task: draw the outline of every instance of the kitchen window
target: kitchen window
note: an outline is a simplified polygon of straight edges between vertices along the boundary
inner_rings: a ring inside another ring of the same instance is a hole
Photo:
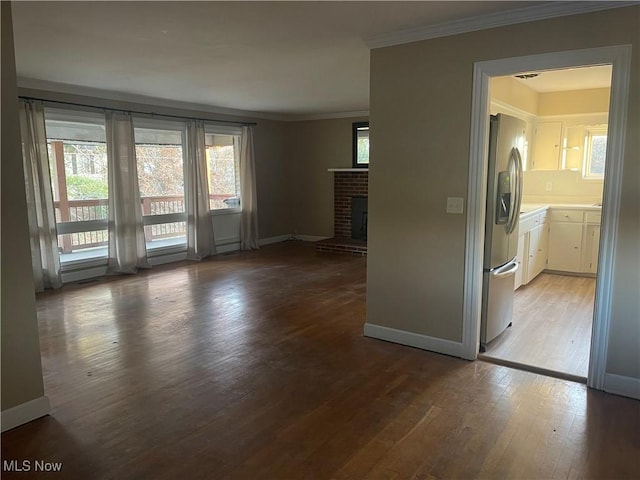
[[[585,139],[585,154],[583,172],[584,178],[601,179],[604,177],[606,158],[607,134],[607,126],[603,126],[587,127]]]

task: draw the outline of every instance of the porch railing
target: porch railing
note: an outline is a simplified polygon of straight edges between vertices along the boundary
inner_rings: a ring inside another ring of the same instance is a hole
[[[88,199],[86,200],[67,200],[66,202],[54,201],[55,214],[57,223],[68,222],[79,222],[108,219],[108,204],[107,199]],[[108,245],[107,229],[102,230],[85,231],[76,233],[68,233],[59,235],[59,246],[61,253],[68,253],[78,250]],[[185,204],[183,196],[154,196],[141,198],[142,216],[181,213],[186,211]],[[148,242],[165,238],[186,236],[186,221],[168,223],[144,226],[145,236]],[[234,196],[227,194],[211,194],[210,198],[216,205]]]

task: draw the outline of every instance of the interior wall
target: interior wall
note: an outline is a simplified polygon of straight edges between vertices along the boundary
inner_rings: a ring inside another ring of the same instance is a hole
[[[19,128],[15,64],[13,44],[10,3],[3,1],[1,5],[1,104],[1,230],[1,374],[2,378],[1,407],[3,411],[41,397],[44,393],[33,281],[26,210],[26,201]]]
[[[638,302],[640,259],[640,236],[638,140],[639,122],[639,26],[640,6],[623,8],[532,22],[372,50],[370,83],[371,161],[369,180],[369,211],[367,323],[457,342],[462,342],[462,320],[466,215],[446,214],[446,197],[467,197],[473,66],[475,62],[569,50],[631,44],[635,53],[632,60],[619,227],[615,261],[614,288],[607,373],[640,379],[640,360],[637,347],[640,342],[640,306]]]
[[[291,181],[293,199],[295,230],[296,234],[323,237],[332,237],[334,233],[333,212],[333,173],[328,171],[329,168],[352,168],[352,122],[368,121],[366,117],[342,118],[292,122],[288,125],[287,134],[288,155],[293,166]]]
[[[581,114],[609,112],[610,88],[598,88],[573,91],[551,92],[539,93],[538,111],[537,116],[546,116],[572,114]]]
[[[522,110],[533,115],[537,115],[538,111],[539,97],[539,93],[535,91],[513,78],[504,76],[506,77],[496,77],[491,79],[491,96],[492,100],[497,100],[512,107]]]

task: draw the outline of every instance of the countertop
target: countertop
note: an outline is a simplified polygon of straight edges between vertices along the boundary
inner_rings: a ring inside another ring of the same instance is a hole
[[[565,209],[601,212],[601,204],[522,204],[520,211],[520,221],[525,220],[548,209]]]

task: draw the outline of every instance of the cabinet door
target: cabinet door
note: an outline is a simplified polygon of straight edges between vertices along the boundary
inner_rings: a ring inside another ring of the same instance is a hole
[[[546,122],[535,125],[534,138],[534,145],[531,165],[533,170],[558,170],[561,148],[562,122]]]
[[[586,232],[586,243],[584,272],[596,274],[597,272],[600,230],[600,225],[588,225]]]
[[[545,223],[536,227],[529,232],[530,237],[529,238],[528,265],[526,270],[527,274],[526,281],[527,283],[532,280],[545,269],[547,261],[548,241],[548,227]]]
[[[548,261],[547,268],[551,270],[570,272],[581,272],[581,263],[582,235],[583,225],[576,223],[570,223],[550,222],[548,246]]]
[[[518,269],[515,275],[515,281],[514,290],[518,288],[522,285],[526,283],[526,276],[527,260],[526,262],[527,254],[527,249],[529,234],[528,232],[524,233],[521,233],[518,238],[518,246],[516,260],[515,260],[518,265]]]

